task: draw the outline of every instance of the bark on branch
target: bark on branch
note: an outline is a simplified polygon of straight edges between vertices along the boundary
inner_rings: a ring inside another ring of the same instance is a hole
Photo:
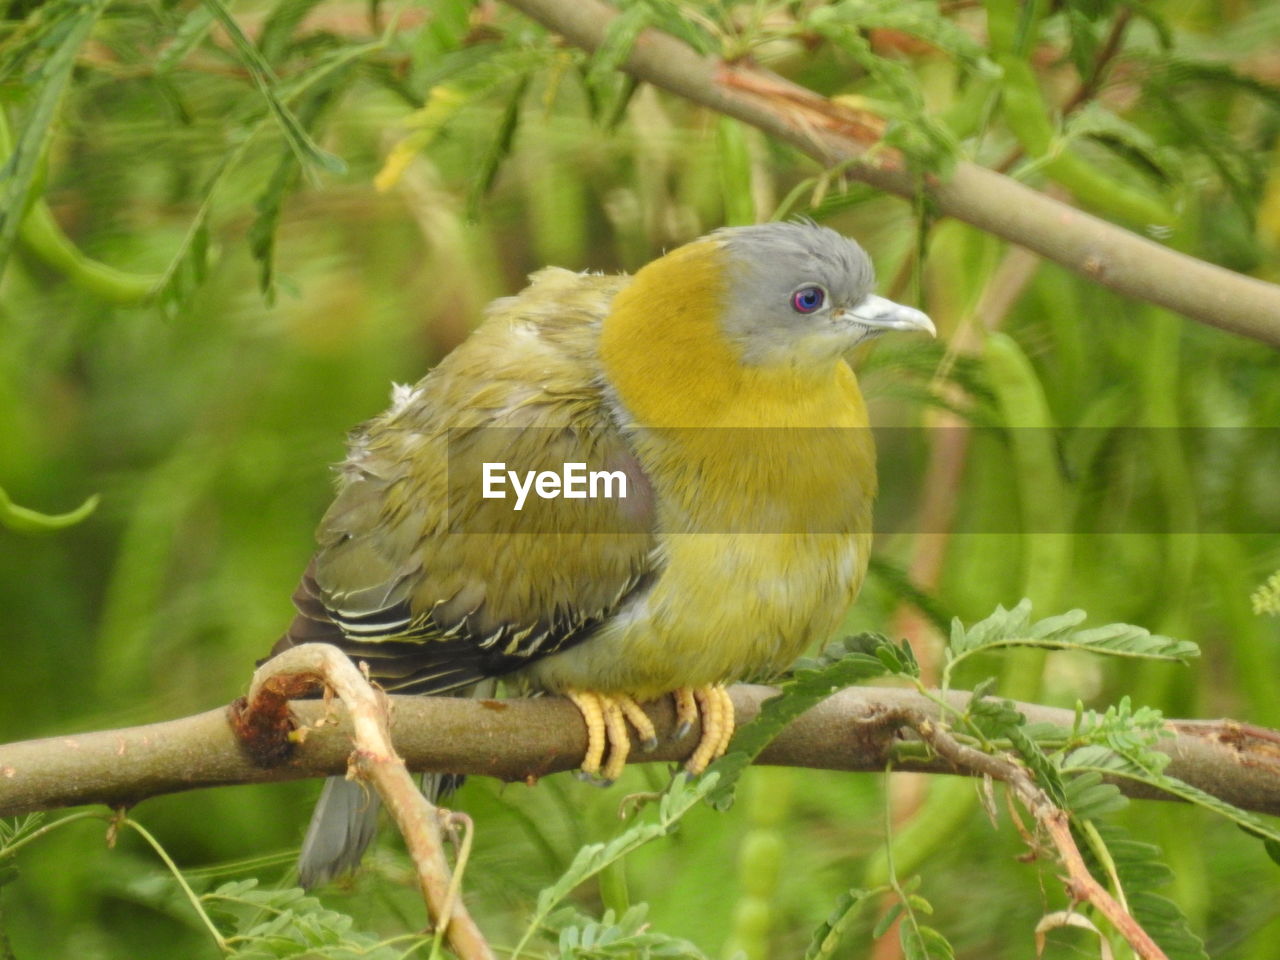
[[[1280,287],[1182,254],[1052,198],[999,173],[962,161],[945,183],[931,178],[922,187],[938,210],[1033,251],[1119,293],[1174,310],[1190,318],[1280,347]],[[848,175],[888,192],[912,198],[923,185],[885,149],[869,153],[879,134],[869,119],[750,63],[730,64],[703,56],[671,36],[650,28],[640,35],[622,67],[639,79],[754,126],[792,145],[826,165],[847,164]],[[509,4],[582,49],[598,49],[618,11],[599,0],[505,0]]]
[[[285,762],[268,768],[250,756],[233,731],[225,708],[151,725],[0,745],[0,817],[83,804],[131,805],[152,796],[208,787],[345,774],[352,750],[353,730],[347,710],[337,703],[327,708],[335,723],[314,727],[326,714],[326,704],[313,700],[289,703],[299,722],[314,728]],[[476,774],[532,782],[543,775],[577,768],[586,747],[586,730],[577,709],[561,698],[486,700],[389,696],[393,745],[410,769]],[[912,690],[859,686],[838,693],[791,724],[759,757],[760,763],[848,771],[878,771],[902,751],[898,724],[890,718],[903,709],[936,720],[937,706]],[[1162,748],[1173,758],[1166,772],[1244,809],[1280,815],[1280,733],[1227,720],[1174,722]],[[635,761],[678,761],[691,751],[697,731],[673,743],[674,711],[667,699],[647,707],[662,742],[648,755],[636,746]],[[774,688],[740,684],[730,689],[740,724],[752,720]],[[1022,703],[1019,708],[1031,721],[1070,725],[1073,712]],[[952,764],[940,757],[930,761],[895,758],[895,769],[955,774]],[[1164,796],[1140,784],[1120,779],[1116,784],[1131,797]],[[957,707],[968,701],[967,692],[951,693]]]

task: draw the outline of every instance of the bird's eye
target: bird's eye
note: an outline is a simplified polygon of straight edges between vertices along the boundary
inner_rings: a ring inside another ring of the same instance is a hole
[[[822,287],[816,286],[805,286],[795,291],[791,298],[791,305],[796,312],[803,314],[810,314],[821,308],[826,301],[826,294]]]

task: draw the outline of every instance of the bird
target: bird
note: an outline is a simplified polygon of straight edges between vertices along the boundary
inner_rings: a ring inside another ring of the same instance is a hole
[[[860,344],[888,331],[937,333],[927,314],[876,295],[872,260],[853,239],[807,220],[721,228],[663,254],[631,275],[580,273],[550,266],[533,274],[523,292],[492,302],[476,330],[415,385],[393,387],[391,407],[352,432],[333,501],[317,530],[317,549],[293,597],[297,615],[271,652],[314,640],[336,644],[389,693],[490,696],[499,677],[511,691],[566,696],[581,710],[589,736],[581,773],[608,784],[620,774],[631,751],[631,728],[646,747],[657,743],[642,703],[672,695],[681,738],[701,719],[701,734],[684,767],[695,776],[726,751],[735,723],[726,683],[779,675],[809,646],[834,632],[860,589],[868,564],[877,478],[866,407],[846,355]],[[376,828],[377,802],[357,782],[329,778],[309,826],[299,858],[300,881],[310,889],[356,867]],[[610,479],[614,496],[571,496],[574,476]],[[423,781],[429,796],[448,790],[453,779],[438,774]]]

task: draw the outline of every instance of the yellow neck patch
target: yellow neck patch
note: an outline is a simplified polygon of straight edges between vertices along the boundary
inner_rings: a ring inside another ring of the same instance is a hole
[[[725,294],[724,254],[718,243],[704,241],[684,246],[645,266],[616,297],[602,327],[600,351],[606,375],[624,406],[639,423],[652,426],[702,426],[714,421],[727,398],[736,392],[742,366],[732,345],[726,341],[717,322]]]
[[[638,425],[650,427],[832,427],[865,425],[865,414],[853,375],[841,360],[821,365],[744,365],[738,347],[726,338],[719,320],[727,302],[725,250],[717,241],[702,241],[684,246],[645,266],[616,297],[602,327],[600,349],[604,370],[619,400]]]

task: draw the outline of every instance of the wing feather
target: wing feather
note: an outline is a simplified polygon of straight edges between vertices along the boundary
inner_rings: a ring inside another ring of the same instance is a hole
[[[337,644],[391,691],[429,693],[458,689],[513,670],[587,640],[616,608],[653,579],[653,511],[648,482],[616,424],[597,364],[598,327],[624,278],[580,275],[554,269],[541,271],[522,295],[495,303],[485,324],[410,391],[398,387],[392,408],[353,433],[337,497],[319,527],[317,552],[293,596],[298,615],[275,649],[315,640]],[[488,458],[500,459],[516,470],[578,461],[593,469],[621,470],[628,478],[628,500],[557,501],[554,509],[532,502],[517,514],[509,501],[482,499],[478,466]]]

